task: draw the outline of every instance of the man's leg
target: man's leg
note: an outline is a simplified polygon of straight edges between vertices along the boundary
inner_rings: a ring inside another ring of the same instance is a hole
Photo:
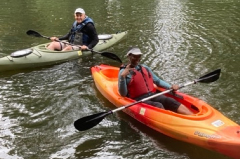
[[[146,103],[150,105],[155,106],[159,108],[164,109],[163,105],[161,103],[152,101],[148,100],[150,101],[146,101],[143,103]]]
[[[163,103],[162,104],[166,110],[170,110],[178,113],[187,115],[191,115],[194,113],[192,112],[185,106],[179,102],[174,99],[170,97],[167,97],[163,95],[156,97],[151,100],[157,102]]]
[[[59,42],[54,41],[50,43],[47,47],[49,50],[54,50],[52,51],[56,50],[61,51],[62,50],[62,46],[60,42]]]
[[[191,115],[194,113],[190,111],[187,107],[182,104],[178,107],[177,111],[178,113],[187,115]]]

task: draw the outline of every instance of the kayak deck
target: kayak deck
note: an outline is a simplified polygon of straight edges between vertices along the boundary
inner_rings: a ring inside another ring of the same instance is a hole
[[[182,93],[178,91],[174,94],[166,94],[180,102],[186,106],[192,111],[194,112],[194,115],[184,115],[176,113],[171,111],[158,108],[144,103],[140,103],[132,106],[123,110],[123,111],[137,120],[155,130],[173,138],[190,143],[200,146],[207,149],[216,151],[228,156],[236,158],[240,158],[240,153],[238,153],[240,146],[240,126],[226,117],[209,105],[203,101],[199,99]],[[106,65],[99,65],[91,68],[93,78],[96,86],[101,93],[112,103],[116,106],[119,107],[130,104],[135,101],[126,97],[122,97],[118,92],[118,76],[119,68]],[[163,91],[163,88],[156,88],[160,91]]]

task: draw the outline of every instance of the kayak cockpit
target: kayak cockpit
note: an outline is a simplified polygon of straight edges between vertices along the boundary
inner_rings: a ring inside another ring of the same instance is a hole
[[[52,51],[54,50],[50,50],[47,48],[50,43],[46,43],[48,44],[43,44],[38,46],[38,49],[45,52],[52,52],[50,53],[55,52],[72,52],[72,50],[66,51],[62,51],[56,50]],[[109,40],[113,38],[113,35],[111,34],[100,34],[102,35],[98,35],[99,40],[106,41],[104,40]],[[69,43],[67,41],[63,41],[65,43]]]
[[[211,114],[212,116],[213,111],[209,105],[203,101],[199,99],[195,98],[177,91],[178,92],[173,93],[169,93],[165,95],[173,98],[184,105],[195,114],[192,115],[182,116],[182,118],[190,118],[196,120],[201,120],[210,116]],[[157,87],[159,88],[156,88],[161,91],[165,91],[163,90],[165,89]],[[177,113],[176,113],[176,115],[182,115]]]
[[[190,110],[195,114],[191,115],[184,115],[176,113],[172,113],[176,116],[180,116],[183,118],[191,118],[196,120],[200,120],[201,119],[206,118],[213,113],[212,109],[208,106],[208,104],[199,99],[189,96],[178,91],[176,91],[178,92],[165,94],[166,96],[174,98],[174,99],[183,104]],[[114,93],[118,94],[120,96],[117,90],[118,84],[117,85],[119,69],[118,67],[105,66],[108,68],[104,68],[104,65],[100,65],[102,66],[95,66],[101,75],[103,77],[108,81],[117,82],[115,83],[114,84]],[[165,90],[165,89],[157,87],[156,88],[157,90],[161,92]],[[124,97],[122,98],[129,99],[125,97]]]

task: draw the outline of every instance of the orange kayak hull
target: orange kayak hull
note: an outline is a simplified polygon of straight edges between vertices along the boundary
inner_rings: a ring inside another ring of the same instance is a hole
[[[200,146],[207,149],[212,150],[233,158],[240,159],[240,126],[236,123],[228,118],[212,107],[205,102],[199,99],[177,91],[174,95],[168,94],[166,95],[174,98],[185,105],[195,113],[194,115],[184,115],[176,113],[171,111],[160,109],[156,107],[151,106],[144,103],[139,103],[122,110],[126,113],[140,122],[157,131],[161,133],[176,139],[196,145]],[[101,64],[103,65],[98,65],[91,68],[92,76],[94,80],[96,86],[103,96],[109,100],[113,104],[117,107],[125,106],[134,102],[135,101],[126,97],[122,97],[118,92],[118,76],[119,68]],[[163,88],[156,88],[163,92]]]

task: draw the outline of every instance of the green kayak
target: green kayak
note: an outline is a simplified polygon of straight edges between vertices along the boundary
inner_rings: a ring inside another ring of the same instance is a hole
[[[75,59],[89,55],[93,54],[92,53],[91,51],[52,51],[47,49],[46,46],[50,43],[45,43],[47,44],[42,44],[34,47],[14,52],[10,55],[0,58],[0,72],[20,69],[37,67],[42,66],[50,65],[59,63]],[[127,31],[123,32],[119,32],[115,34],[107,34],[99,35],[99,41],[98,43],[93,49],[95,53],[100,53],[97,51],[101,51],[110,47],[118,42],[122,39],[127,35]]]

